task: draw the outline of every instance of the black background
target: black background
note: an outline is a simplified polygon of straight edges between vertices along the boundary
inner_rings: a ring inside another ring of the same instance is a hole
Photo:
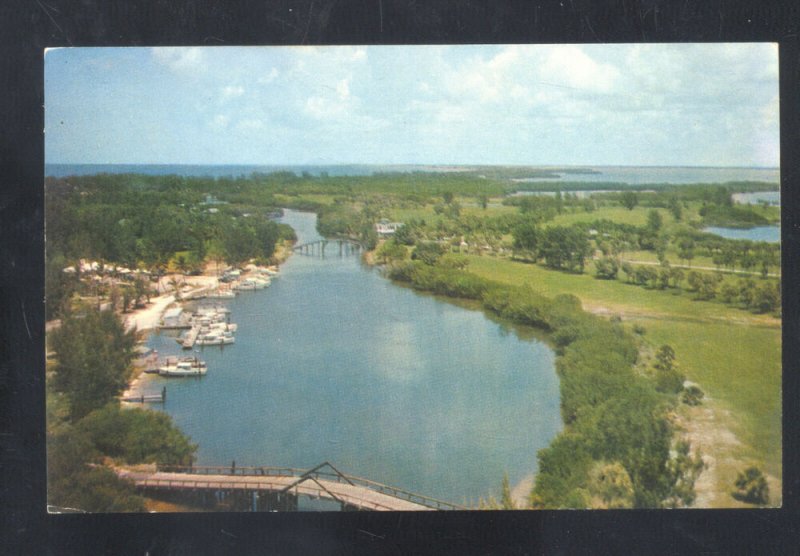
[[[713,553],[796,554],[800,545],[800,514],[798,510],[798,380],[798,222],[798,113],[800,65],[798,34],[800,8],[795,1],[753,2],[631,0],[616,1],[566,0],[552,2],[379,0],[290,0],[226,3],[210,0],[15,0],[0,2],[0,243],[0,310],[0,477],[0,554],[407,554],[412,553],[493,554],[645,553],[650,554]],[[45,510],[43,244],[43,49],[56,46],[516,43],[689,42],[768,41],[780,43],[783,288],[784,508],[772,510],[729,510],[387,513],[48,515]]]

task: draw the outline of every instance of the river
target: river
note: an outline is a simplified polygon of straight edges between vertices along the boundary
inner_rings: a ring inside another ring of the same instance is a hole
[[[559,409],[559,387],[552,350],[530,333],[489,319],[485,314],[392,284],[375,269],[364,266],[357,254],[340,253],[335,245],[329,245],[326,258],[294,254],[283,266],[269,289],[243,293],[226,303],[239,327],[234,346],[202,349],[200,356],[208,362],[209,373],[200,379],[153,379],[148,387],[157,392],[165,383],[169,391],[164,409],[199,446],[197,464],[288,466],[308,469],[327,460],[345,472],[452,502],[477,504],[479,497],[499,496],[503,473],[508,473],[512,486],[536,471],[536,452],[549,444],[562,427]],[[287,211],[282,220],[296,230],[300,243],[318,239],[314,214]],[[148,343],[163,355],[180,353],[172,335],[154,333]]]

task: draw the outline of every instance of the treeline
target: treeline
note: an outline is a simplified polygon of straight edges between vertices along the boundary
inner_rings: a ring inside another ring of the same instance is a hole
[[[673,443],[667,412],[677,401],[676,395],[682,388],[682,379],[664,382],[662,373],[675,373],[672,367],[653,368],[648,376],[635,372],[634,365],[639,361],[636,340],[617,322],[610,322],[582,311],[579,299],[569,294],[549,299],[526,287],[506,286],[474,275],[447,262],[447,255],[430,263],[420,259],[391,266],[388,274],[392,279],[408,283],[417,289],[448,296],[478,300],[484,308],[512,321],[549,331],[556,347],[556,364],[561,386],[561,410],[565,428],[548,447],[538,452],[539,470],[531,497],[531,506],[541,508],[635,507],[644,508],[689,506],[694,498],[694,481],[703,466],[699,458],[690,456],[688,443]]]
[[[701,272],[663,265],[635,265],[625,262],[619,263],[615,258],[605,257],[595,261],[596,278],[611,280],[619,278],[629,284],[637,285],[648,289],[685,291],[691,294],[693,299],[705,301],[715,300],[728,305],[758,313],[775,313],[779,315],[781,311],[781,288],[779,280],[754,280],[749,277],[724,276],[719,273]],[[624,274],[624,278],[619,274],[620,270]]]
[[[47,374],[47,448],[48,504],[61,508],[69,508],[92,512],[145,511],[144,500],[136,494],[131,483],[119,478],[107,464],[129,464],[146,463],[188,465],[192,463],[197,447],[176,427],[166,413],[138,409],[122,410],[116,399],[124,389],[130,376],[136,331],[125,331],[123,323],[112,311],[101,311],[93,307],[83,307],[78,311],[64,315],[61,326],[48,338],[56,358],[54,369]]]
[[[277,243],[294,237],[293,229],[270,220],[277,208],[263,200],[260,205],[243,205],[220,201],[211,193],[221,187],[234,187],[235,181],[182,178],[175,176],[100,175],[47,181],[45,189],[46,257],[46,315],[49,320],[58,314],[64,300],[80,286],[80,281],[62,271],[70,265],[79,270],[79,259],[95,260],[132,269],[145,267],[160,276],[170,264],[183,272],[199,271],[208,256],[234,265],[253,258],[268,261],[273,254]],[[206,204],[206,195],[212,196],[212,204]],[[235,191],[222,189],[233,196]]]

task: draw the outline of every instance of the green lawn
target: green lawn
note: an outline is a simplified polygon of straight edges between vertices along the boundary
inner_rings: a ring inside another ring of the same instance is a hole
[[[646,327],[645,337],[656,347],[667,343],[676,350],[676,360],[689,379],[699,384],[709,396],[720,401],[738,417],[734,422],[734,431],[744,444],[743,455],[763,461],[767,471],[781,478],[781,330],[777,328],[765,328],[722,323],[701,323],[650,320],[641,323]]]

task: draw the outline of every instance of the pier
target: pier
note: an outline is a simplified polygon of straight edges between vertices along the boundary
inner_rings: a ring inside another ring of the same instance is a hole
[[[155,493],[184,493],[195,500],[208,505],[215,505],[225,501],[230,508],[239,511],[296,511],[298,507],[298,497],[304,496],[314,499],[325,499],[338,503],[342,511],[376,510],[387,511],[463,510],[467,508],[369,480],[344,474],[329,463],[325,462],[309,470],[280,467],[237,467],[233,461],[231,466],[200,466],[188,467],[162,466],[149,470],[120,468],[116,470],[118,476],[131,480],[140,491]]]
[[[160,394],[146,394],[130,395],[121,398],[121,401],[131,403],[166,403],[166,387],[163,387]]]
[[[182,349],[191,349],[194,345],[200,332],[200,326],[194,326],[187,332],[184,338],[181,343]]]

